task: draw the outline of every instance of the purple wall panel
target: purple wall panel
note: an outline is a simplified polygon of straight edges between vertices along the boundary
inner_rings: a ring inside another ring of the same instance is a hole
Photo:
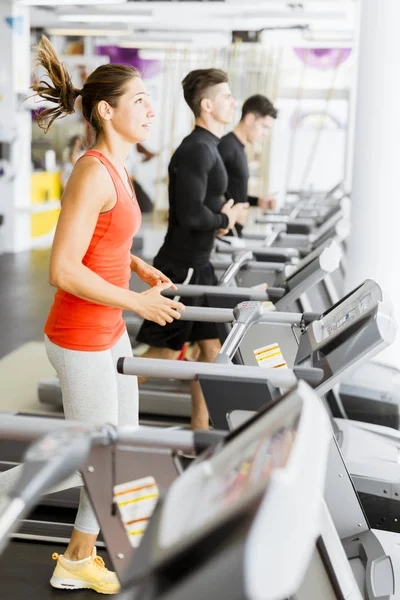
[[[123,48],[116,46],[105,46],[96,46],[96,54],[102,56],[108,56],[111,63],[123,64],[124,65],[136,68],[142,75],[143,79],[149,79],[157,75],[160,71],[161,66],[159,60],[144,60],[139,57],[139,50],[134,48]]]

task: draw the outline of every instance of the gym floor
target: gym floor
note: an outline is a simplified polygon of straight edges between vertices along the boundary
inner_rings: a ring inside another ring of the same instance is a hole
[[[48,269],[50,250],[35,250],[14,254],[0,254],[0,358],[15,350],[24,343],[34,340],[43,340],[43,326],[54,295],[54,289],[48,284]]]

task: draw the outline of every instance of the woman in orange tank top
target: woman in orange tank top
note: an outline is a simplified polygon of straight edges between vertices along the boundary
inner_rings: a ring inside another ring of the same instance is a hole
[[[130,253],[133,237],[140,227],[141,215],[132,186],[124,166],[131,144],[146,141],[154,115],[143,82],[135,69],[120,65],[109,64],[98,67],[89,77],[81,90],[75,89],[65,67],[58,59],[49,41],[43,37],[38,50],[38,62],[46,69],[49,81],[38,81],[32,86],[37,95],[55,104],[41,113],[41,126],[47,130],[56,118],[74,112],[75,99],[81,95],[83,115],[96,131],[96,142],[93,148],[78,160],[67,183],[50,259],[50,282],[57,290],[45,327],[45,341],[47,354],[60,379],[66,418],[96,423],[138,424],[138,395],[136,378],[119,375],[116,370],[116,361],[119,356],[133,355],[122,317],[122,309],[136,311],[142,318],[164,325],[178,318],[184,306],[180,303],[162,296],[160,292],[174,285],[162,273]],[[72,589],[91,588],[101,593],[117,593],[119,586],[116,576],[99,563],[94,546],[99,528],[86,493],[83,491],[73,534],[65,554],[53,557],[58,561],[50,582],[54,587]],[[141,294],[129,290],[130,271],[134,272],[151,287]],[[72,478],[64,487],[71,487],[80,482]],[[14,475],[12,470],[7,472],[11,487]]]

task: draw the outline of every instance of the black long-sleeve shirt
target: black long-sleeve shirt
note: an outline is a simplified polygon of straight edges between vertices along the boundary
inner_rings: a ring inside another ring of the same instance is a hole
[[[248,196],[248,189],[249,169],[245,151],[245,147],[236,135],[232,131],[221,138],[219,146],[219,151],[227,171],[228,177],[228,186],[225,195],[227,199],[233,198],[235,203],[242,202],[248,202],[252,205],[257,205],[257,198]]]
[[[218,150],[218,146],[220,139],[206,129],[196,126],[192,133],[184,139],[173,155],[169,165],[169,215],[168,228],[163,244],[158,253],[157,258],[162,261],[174,262],[190,267],[199,266],[208,262],[213,245],[216,231],[228,227],[228,216],[220,213],[225,201],[224,195],[228,181],[226,170]]]

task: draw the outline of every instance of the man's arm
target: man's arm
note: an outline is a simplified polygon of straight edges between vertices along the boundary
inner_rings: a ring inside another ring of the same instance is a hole
[[[212,168],[214,163],[214,158],[208,147],[204,144],[199,144],[192,147],[189,152],[179,157],[179,165],[175,171],[175,184],[173,192],[174,196],[176,211],[176,216],[181,226],[200,231],[210,231],[227,228],[229,223],[227,215],[219,213],[215,213],[203,204],[206,196],[208,177],[209,172]]]
[[[248,201],[250,206],[258,206],[258,198],[253,196],[248,196]]]
[[[219,152],[221,157],[223,161],[228,174],[228,185],[227,189],[225,193],[225,197],[227,200],[232,199],[236,201],[233,190],[231,186],[231,176],[230,178],[231,169],[234,168],[234,158],[231,145],[226,143],[222,139],[218,147]]]

